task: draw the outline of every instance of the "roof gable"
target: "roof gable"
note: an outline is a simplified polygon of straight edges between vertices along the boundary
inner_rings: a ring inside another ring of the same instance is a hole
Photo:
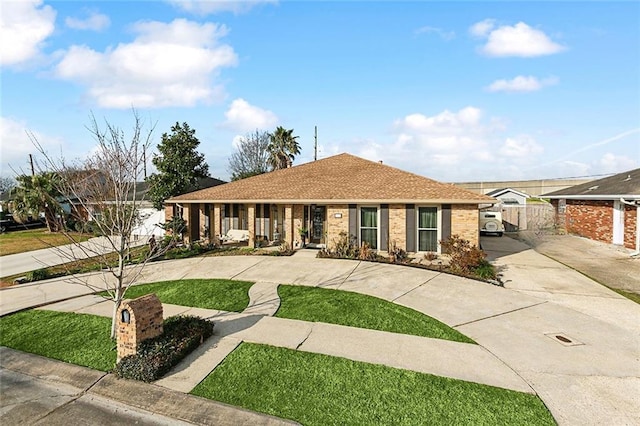
[[[498,197],[504,194],[508,193],[512,193],[520,196],[525,198],[529,198],[531,197],[527,194],[522,192],[511,188],[502,188],[500,189],[496,189],[492,191],[486,193],[486,195],[493,197]]]
[[[616,199],[621,197],[635,199],[640,199],[640,168],[636,169],[571,187],[561,190],[541,195],[541,197],[554,198],[595,199]]]
[[[495,199],[463,189],[452,184],[446,184],[392,167],[344,153],[316,161],[260,175],[197,191],[171,198],[168,202],[325,202],[361,203],[369,201],[374,202],[427,202],[450,203],[493,203]]]

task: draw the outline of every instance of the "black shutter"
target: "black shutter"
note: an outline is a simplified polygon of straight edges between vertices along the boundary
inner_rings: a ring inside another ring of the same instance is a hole
[[[416,232],[417,230],[416,225],[416,221],[415,204],[407,204],[405,210],[406,208],[406,252],[416,252]]]
[[[389,204],[382,204],[380,207],[380,245],[378,249],[384,251],[388,249],[389,229]]]

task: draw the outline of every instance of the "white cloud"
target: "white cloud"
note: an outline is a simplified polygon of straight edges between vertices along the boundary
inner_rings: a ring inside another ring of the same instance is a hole
[[[415,32],[416,35],[423,34],[436,34],[442,38],[442,39],[447,41],[451,40],[455,38],[455,31],[447,31],[440,28],[428,26],[424,26],[417,29]]]
[[[491,19],[486,19],[473,25],[469,28],[469,32],[474,36],[479,37],[486,37],[489,33],[495,26],[495,20]]]
[[[45,151],[61,151],[62,140],[51,137],[29,129],[26,122],[6,117],[0,116],[0,125],[1,155],[0,174],[5,175],[14,175],[14,171],[18,173],[22,172],[26,173],[30,172],[29,167],[29,154],[33,154],[37,161],[37,151],[26,131],[30,131]],[[55,152],[50,153],[55,156]]]
[[[110,20],[108,16],[95,12],[87,12],[87,16],[83,19],[80,18],[68,17],[64,20],[67,27],[78,30],[83,30],[102,31],[110,26]]]
[[[43,6],[41,0],[22,0],[20,1],[3,1],[0,10],[0,54],[0,65],[16,65],[27,61],[38,55],[44,42],[54,32],[56,14],[55,10],[47,5]]]
[[[517,159],[531,159],[544,151],[543,147],[536,142],[534,138],[528,135],[522,135],[512,138],[507,138],[500,150],[500,154],[506,157]]]
[[[596,173],[619,173],[623,171],[631,170],[637,168],[639,165],[638,161],[624,155],[616,155],[607,151],[595,164],[594,166]]]
[[[75,45],[65,51],[55,70],[56,77],[86,86],[89,97],[95,100],[100,107],[110,108],[192,106],[199,103],[220,100],[223,96],[223,87],[214,85],[213,81],[222,68],[237,65],[237,57],[232,47],[219,42],[227,33],[226,27],[212,23],[201,24],[183,19],[177,19],[169,23],[151,21],[136,23],[132,30],[139,35],[132,43],[121,43],[102,52],[98,52],[86,46]]]
[[[228,109],[225,113],[226,120],[223,124],[223,126],[239,132],[246,132],[258,129],[270,131],[278,122],[278,118],[276,114],[270,111],[250,104],[242,98],[238,98],[233,101]]]
[[[166,0],[171,4],[178,8],[193,14],[203,15],[212,14],[220,12],[231,12],[237,14],[247,12],[258,5],[269,4],[277,4],[278,0]]]
[[[544,87],[557,84],[559,80],[555,76],[540,80],[536,77],[532,76],[518,76],[510,80],[500,79],[502,80],[497,80],[490,84],[486,89],[490,92],[531,92],[540,90]]]
[[[470,32],[477,37],[487,38],[487,42],[484,46],[480,48],[481,52],[489,56],[500,57],[512,56],[525,57],[531,57],[547,55],[558,53],[566,49],[565,47],[553,41],[542,31],[531,27],[524,22],[520,22],[511,27],[507,25],[494,28],[494,22],[490,20],[486,20],[475,24],[470,28]]]

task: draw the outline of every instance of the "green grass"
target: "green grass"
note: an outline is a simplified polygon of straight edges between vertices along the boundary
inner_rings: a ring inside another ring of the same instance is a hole
[[[248,290],[255,283],[243,281],[235,281],[223,279],[186,279],[180,280],[159,282],[148,284],[133,286],[126,291],[125,298],[132,299],[151,293],[155,293],[162,303],[201,308],[240,312],[246,308],[249,302]]]
[[[61,232],[55,233],[50,233],[45,227],[36,229],[13,231],[0,234],[0,256],[24,252],[61,245],[70,244],[70,239]],[[86,241],[93,235],[89,234],[83,234],[72,232],[70,235],[77,241]]]
[[[615,292],[623,296],[636,303],[640,304],[640,294],[623,290],[610,287],[607,288],[609,288]]]
[[[467,343],[476,343],[457,331],[437,320],[412,309],[371,296],[351,292],[311,287],[280,285],[277,290],[281,300],[281,305],[275,317],[295,319],[313,322],[322,322],[427,337],[436,338]]]
[[[103,371],[109,371],[114,367],[116,360],[115,344],[110,338],[111,319],[92,315],[36,310],[28,310],[0,318],[0,345],[35,354]]]
[[[261,345],[242,343],[203,381],[191,393],[200,396],[285,418],[293,419],[307,426],[320,425],[483,425],[555,425],[552,416],[537,396],[483,385],[323,355]]]

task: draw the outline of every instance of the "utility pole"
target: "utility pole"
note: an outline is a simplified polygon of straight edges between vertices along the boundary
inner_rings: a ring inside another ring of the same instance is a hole
[[[32,154],[29,154],[29,159],[30,163],[31,171],[32,176],[35,176],[35,172],[33,158]]]
[[[146,146],[143,146],[143,168],[144,178],[146,182],[147,175],[147,171],[146,152]]]
[[[314,161],[318,160],[317,159],[317,126],[314,126]]]

